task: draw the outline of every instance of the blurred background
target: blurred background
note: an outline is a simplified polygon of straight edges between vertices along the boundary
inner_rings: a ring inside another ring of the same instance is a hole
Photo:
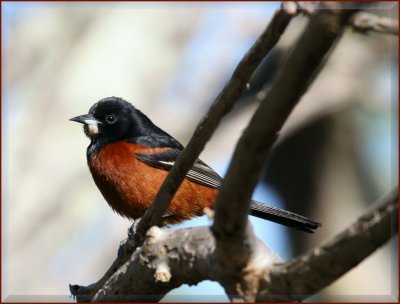
[[[147,114],[154,122],[184,144],[188,142],[198,122],[223,87],[241,58],[264,29],[279,3],[221,3],[61,2],[2,2],[2,301],[74,301],[69,294],[68,284],[88,285],[99,279],[113,262],[120,241],[125,238],[130,222],[121,218],[110,209],[95,186],[86,164],[86,148],[89,142],[82,132],[82,127],[67,119],[87,112],[94,102],[109,95],[123,97]],[[314,235],[305,234],[251,217],[256,234],[285,260],[309,250],[346,228],[375,200],[398,184],[398,68],[398,37],[371,33],[367,35],[354,33],[349,29],[332,54],[325,68],[292,114],[266,163],[263,177],[254,194],[255,199],[302,214],[324,224]],[[305,17],[297,17],[291,23],[278,45],[254,74],[249,91],[244,94],[233,111],[224,120],[200,157],[221,174],[225,173],[237,141],[257,106],[256,97],[258,89],[265,83],[270,83],[307,22]],[[397,237],[309,301],[397,301]],[[228,301],[218,283],[207,281],[192,287],[183,286],[169,293],[163,301]],[[382,3],[370,11],[397,19],[397,3]],[[204,217],[184,223],[180,226],[208,225],[211,221]]]

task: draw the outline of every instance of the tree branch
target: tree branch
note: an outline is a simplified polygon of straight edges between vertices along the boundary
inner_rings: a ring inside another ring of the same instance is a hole
[[[257,238],[256,250],[243,273],[257,282],[254,293],[258,295],[257,301],[299,301],[319,291],[351,269],[382,245],[397,231],[398,198],[397,189],[373,205],[371,210],[362,215],[357,221],[344,231],[310,253],[284,263]],[[136,302],[141,301],[159,301],[166,293],[182,284],[196,284],[204,280],[211,280],[220,282],[226,280],[226,270],[221,266],[215,251],[215,241],[209,227],[200,227],[171,230],[154,227],[148,231],[148,237],[142,247],[137,250],[131,257],[128,262],[115,273],[92,300],[97,302],[112,301]],[[231,280],[241,282],[242,278],[232,277]]]
[[[133,254],[130,259],[124,266],[119,269],[96,295],[93,299],[94,302],[108,301],[115,302],[119,301],[130,302],[158,302],[166,293],[182,284],[196,284],[207,279],[213,279],[208,275],[213,263],[212,254],[215,246],[207,227],[197,227],[193,229],[161,230],[157,227],[153,227],[148,231],[146,240],[142,247]]]
[[[282,264],[276,266],[266,275],[262,284],[260,301],[300,301],[324,288],[353,268],[386,242],[398,231],[398,190],[396,187],[395,191],[385,196],[379,201],[374,204],[372,209],[360,217],[357,221],[344,231],[311,252]]]
[[[247,219],[251,197],[269,151],[276,139],[278,133],[291,112],[320,70],[326,56],[343,32],[345,26],[352,15],[357,10],[340,10],[340,6],[330,4],[328,9],[320,10],[310,17],[310,23],[292,51],[276,78],[269,92],[263,100],[237,144],[230,167],[219,191],[215,209],[215,219],[212,230],[217,241],[216,252],[220,264],[225,266],[227,276],[238,276],[238,269],[242,269],[251,257],[254,250],[254,242],[247,228],[248,223]],[[245,287],[237,285],[237,281],[230,280],[225,285],[221,282],[228,294],[240,293],[245,295],[247,293],[254,296],[253,287],[250,282],[242,282]],[[244,301],[250,301],[253,299],[243,296]]]
[[[157,302],[171,290],[183,284],[196,284],[204,280],[221,281],[225,276],[225,269],[218,267],[215,257],[215,241],[208,227],[200,227],[170,230],[162,230],[157,227],[153,227],[148,231],[145,243],[131,256],[130,260],[113,275],[99,292],[93,297],[93,301],[98,302],[120,301],[129,302],[146,301]],[[263,245],[262,241],[258,241],[259,248],[257,252],[259,257],[251,268],[264,269],[282,261],[279,257]]]
[[[374,32],[386,34],[398,35],[398,31],[399,25],[398,21],[384,16],[377,16],[373,14],[363,12],[358,14],[353,17],[350,24],[353,30],[365,34],[371,31]]]
[[[366,34],[371,31],[379,33],[386,34],[398,35],[398,28],[399,26],[398,21],[388,17],[382,16],[378,16],[370,13],[362,12],[355,15],[349,20],[348,25],[355,31],[361,33]],[[313,14],[317,11],[318,1],[310,2],[305,2],[300,1],[296,2],[287,2],[286,6],[288,11],[289,11],[293,14],[302,13],[307,16],[311,16]]]

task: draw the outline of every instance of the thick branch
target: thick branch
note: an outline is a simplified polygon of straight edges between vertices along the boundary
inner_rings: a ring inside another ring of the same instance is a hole
[[[301,300],[319,291],[351,269],[382,245],[397,231],[398,221],[398,197],[397,190],[391,194],[384,197],[382,201],[373,205],[373,209],[368,211],[346,230],[310,253],[282,264],[279,258],[258,240],[256,242],[256,249],[243,274],[256,281],[254,293],[259,295],[258,300],[281,300],[292,301]],[[148,231],[149,236],[143,246],[135,252],[124,266],[119,269],[92,300],[99,301],[159,301],[166,293],[182,284],[196,284],[204,280],[212,280],[220,282],[226,279],[226,269],[222,268],[215,254],[215,242],[213,236],[208,227],[199,227],[184,229],[162,230],[155,227]],[[242,278],[232,277],[232,281],[241,282]]]
[[[182,284],[196,284],[207,279],[214,279],[210,271],[213,266],[213,262],[214,240],[210,235],[208,227],[198,227],[191,229],[161,230],[156,227],[154,227],[148,231],[146,240],[142,247],[135,252],[124,266],[119,269],[96,295],[93,299],[94,302],[102,302],[106,301],[117,302],[158,302],[166,293]]]
[[[215,220],[212,229],[217,241],[216,253],[221,264],[228,265],[233,270],[226,275],[235,275],[235,271],[242,268],[251,256],[253,248],[253,243],[246,232],[249,204],[255,186],[259,178],[266,156],[276,139],[278,133],[291,112],[318,73],[326,56],[342,33],[347,22],[356,10],[341,10],[335,9],[320,10],[315,15],[311,16],[309,25],[301,37],[279,73],[269,92],[252,118],[250,123],[238,142],[232,161],[219,193],[216,205]],[[224,286],[227,290],[231,290],[233,286]]]
[[[166,293],[182,284],[196,284],[204,280],[221,281],[225,276],[225,269],[219,267],[214,255],[215,249],[214,239],[208,227],[200,227],[171,230],[162,230],[153,226],[148,232],[146,240],[142,247],[133,254],[128,262],[115,273],[92,300],[96,302],[113,301],[118,302],[122,301],[127,302],[148,301],[155,302],[160,300]],[[246,273],[259,273],[263,269],[267,269],[276,263],[282,262],[280,258],[266,247],[258,239],[257,244],[257,257],[253,258],[253,263]]]
[[[384,197],[374,205],[372,209],[360,217],[357,221],[344,231],[311,252],[303,256],[291,260],[286,263],[276,266],[266,275],[261,292],[264,296],[258,299],[262,301],[275,301],[279,300],[288,301],[300,301],[324,288],[353,268],[386,242],[398,231],[398,189],[395,189],[392,193]]]

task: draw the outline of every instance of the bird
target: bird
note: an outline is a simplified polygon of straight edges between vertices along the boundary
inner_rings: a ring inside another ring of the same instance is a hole
[[[156,125],[142,112],[122,98],[112,96],[100,100],[91,106],[88,113],[69,119],[82,124],[85,135],[91,140],[86,152],[87,163],[94,181],[104,198],[112,209],[123,217],[136,220],[142,217],[151,204],[169,171],[184,148],[180,142]],[[222,178],[209,166],[200,159],[196,159],[195,163],[188,172],[163,217],[159,226],[173,225],[203,215],[206,207],[213,209],[219,189],[222,184]],[[262,203],[251,199],[249,214],[267,220],[302,231],[310,233],[314,232],[321,224],[298,214]]]

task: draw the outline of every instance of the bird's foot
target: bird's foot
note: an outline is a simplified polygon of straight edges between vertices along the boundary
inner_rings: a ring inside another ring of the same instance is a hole
[[[140,218],[139,218],[135,220],[134,221],[127,231],[128,237],[120,242],[119,248],[118,251],[118,258],[123,259],[127,254],[131,254],[132,253],[132,249],[135,248],[136,241],[138,237],[137,232],[137,228],[139,221],[140,223]]]
[[[128,229],[128,238],[132,240],[136,239],[135,238],[135,236],[137,232],[137,227],[141,219],[142,218],[137,218],[139,219],[135,219],[132,224]]]

